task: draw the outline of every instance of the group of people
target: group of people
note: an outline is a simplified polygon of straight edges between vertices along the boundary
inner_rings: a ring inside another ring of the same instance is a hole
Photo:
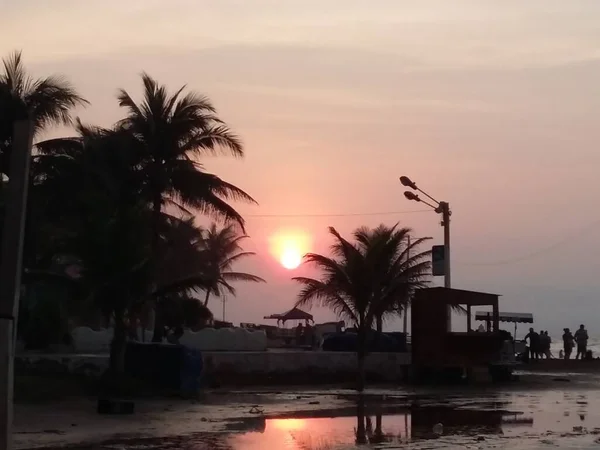
[[[575,359],[583,359],[588,357],[587,345],[589,337],[584,325],[582,324],[573,336],[569,328],[564,328],[563,341],[563,345],[564,359],[570,359],[570,356],[575,346],[577,346],[577,351]]]
[[[553,358],[551,351],[551,346],[552,340],[547,331],[541,331],[538,333],[532,328],[530,328],[529,333],[525,336],[524,340],[529,341],[529,348],[528,346],[529,356],[528,354],[530,360],[536,360],[540,359],[544,357],[547,359]]]
[[[307,322],[305,326],[300,322],[296,328],[296,345],[304,346],[305,345],[309,345],[313,347],[315,343],[315,331],[314,327]]]
[[[561,350],[559,357],[566,360],[570,359],[573,349],[577,346],[577,351],[575,359],[584,359],[588,357],[587,345],[589,337],[584,325],[580,325],[580,327],[573,335],[568,327],[564,329],[563,340],[563,350]],[[538,360],[544,358],[549,359],[554,357],[551,351],[551,346],[552,340],[547,331],[541,331],[538,333],[531,327],[528,333],[523,340],[528,341],[528,356],[530,360]]]

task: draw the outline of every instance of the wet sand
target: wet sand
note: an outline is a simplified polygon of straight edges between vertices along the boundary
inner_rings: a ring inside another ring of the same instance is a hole
[[[456,448],[501,449],[535,449],[558,448],[573,449],[600,448],[600,376],[587,372],[550,372],[522,373],[519,381],[506,385],[468,386],[436,388],[388,387],[370,388],[359,403],[355,391],[333,389],[277,388],[234,391],[225,389],[209,392],[199,401],[165,400],[136,401],[136,414],[129,416],[100,416],[95,413],[95,399],[76,399],[48,405],[17,405],[15,413],[15,440],[17,449],[39,448],[54,449],[67,445],[80,450],[120,449],[169,450],[181,449],[276,450],[336,450],[357,448],[357,441],[369,448],[452,449]]]

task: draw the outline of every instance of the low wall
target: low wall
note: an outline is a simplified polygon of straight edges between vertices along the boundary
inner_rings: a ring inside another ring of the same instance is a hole
[[[26,352],[15,355],[15,374],[50,374],[54,375],[67,374],[83,375],[89,377],[98,378],[109,368],[109,356],[106,354],[70,354],[30,353]]]
[[[204,363],[213,381],[225,383],[244,384],[258,384],[272,382],[307,383],[351,379],[355,378],[357,361],[355,353],[347,352],[301,351],[267,351],[265,352],[203,352]],[[94,377],[99,376],[108,368],[109,359],[107,355],[86,355],[78,354],[68,355],[24,353],[16,356],[15,362],[17,373],[49,373],[58,374],[62,373],[81,374]],[[366,360],[366,371],[371,378],[383,381],[395,381],[403,379],[410,362],[410,353],[371,353]]]
[[[206,328],[196,332],[189,330],[185,330],[179,341],[183,345],[190,348],[199,350],[203,352],[217,352],[221,351],[244,352],[264,352],[267,348],[267,337],[265,331],[261,330],[252,330],[241,328],[224,328],[220,329]]]
[[[241,328],[225,328],[219,329],[205,328],[196,332],[186,329],[180,339],[180,343],[188,347],[202,351],[232,351],[236,352],[249,351],[259,352],[267,350],[267,337],[264,330],[252,330]],[[73,347],[76,354],[103,354],[109,351],[114,332],[113,328],[97,330],[93,330],[88,327],[77,327],[71,333],[73,340]],[[141,341],[147,341],[154,333],[148,329],[145,333],[146,338]],[[142,336],[143,330],[138,328],[138,337]]]
[[[312,379],[319,376],[330,378],[345,378],[349,375],[353,377],[356,372],[357,363],[356,354],[352,352],[296,351],[253,352],[243,353],[207,352],[203,354],[204,360],[215,377],[229,380],[241,375],[245,375],[254,377],[265,376],[280,378],[297,375],[306,376]],[[401,379],[406,368],[410,363],[410,355],[403,353],[371,353],[366,360],[366,371],[373,376],[385,380],[394,380]]]

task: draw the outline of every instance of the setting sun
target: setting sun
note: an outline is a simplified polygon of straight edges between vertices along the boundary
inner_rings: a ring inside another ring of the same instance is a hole
[[[285,268],[291,270],[295,269],[301,265],[303,256],[310,251],[310,240],[306,233],[297,231],[287,231],[285,232],[280,232],[271,237],[271,251],[273,255],[280,263]]]
[[[291,248],[284,251],[280,258],[280,261],[283,267],[290,270],[297,268],[301,264],[302,260],[302,255],[297,249]]]

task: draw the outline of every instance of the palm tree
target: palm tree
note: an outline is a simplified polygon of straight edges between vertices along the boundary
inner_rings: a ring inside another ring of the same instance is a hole
[[[321,274],[321,278],[297,277],[293,279],[303,286],[296,303],[298,307],[322,306],[331,309],[341,318],[352,322],[357,330],[358,391],[364,390],[367,347],[368,334],[377,318],[396,309],[398,305],[406,302],[408,293],[425,286],[428,280],[430,267],[429,252],[413,253],[408,257],[401,238],[411,230],[382,226],[375,229],[359,228],[354,233],[355,243],[343,238],[332,226],[328,230],[335,240],[331,248],[332,257],[311,253],[305,255],[305,263],[314,266]]]
[[[212,174],[205,172],[201,164],[194,159],[209,154],[220,154],[227,153],[237,157],[243,157],[243,147],[239,140],[217,115],[216,110],[209,99],[192,92],[183,95],[185,85],[170,96],[165,85],[160,85],[147,74],[142,74],[144,100],[137,104],[125,90],[120,90],[118,97],[119,105],[127,109],[127,117],[120,122],[120,126],[132,132],[145,149],[145,156],[141,162],[147,178],[146,194],[153,208],[154,250],[158,246],[160,214],[166,203],[173,202],[219,218],[236,221],[243,226],[244,222],[240,215],[226,200],[255,201],[242,190]]]
[[[355,231],[354,236],[361,251],[366,253],[373,249],[380,248],[380,255],[381,261],[377,267],[374,275],[382,277],[378,285],[382,287],[381,295],[389,297],[389,309],[376,318],[377,326],[377,331],[382,332],[383,315],[391,313],[400,313],[405,311],[415,290],[426,286],[426,277],[422,277],[430,268],[424,259],[430,259],[430,252],[418,252],[420,245],[431,238],[422,238],[410,240],[412,230],[406,227],[398,228],[398,224],[392,227],[381,225],[375,228],[361,227]],[[411,254],[416,256],[410,258]],[[406,280],[411,280],[407,284]]]
[[[120,130],[107,130],[78,124],[78,137],[45,141],[37,145],[38,152],[33,161],[33,183],[39,204],[45,204],[44,217],[57,231],[48,250],[53,255],[68,254],[76,255],[82,268],[82,279],[86,292],[85,305],[99,308],[105,316],[114,318],[115,332],[111,347],[111,373],[117,378],[123,372],[126,332],[125,319],[145,297],[151,274],[149,270],[150,252],[150,211],[140,194],[143,180],[137,167],[136,142],[128,131]]]
[[[255,255],[255,252],[244,252],[241,246],[241,242],[248,237],[237,232],[234,224],[230,224],[220,229],[213,223],[203,234],[203,239],[206,283],[204,288],[205,290],[205,296],[204,305],[208,306],[209,298],[211,294],[219,297],[227,292],[235,296],[237,292],[231,283],[236,281],[255,282],[265,282],[265,280],[257,276],[243,272],[231,271],[233,264],[244,258]]]
[[[192,92],[184,95],[185,85],[170,96],[165,85],[160,85],[144,72],[142,79],[144,90],[144,100],[138,103],[122,88],[118,94],[119,105],[127,109],[127,116],[119,123],[120,127],[132,133],[144,149],[144,154],[140,161],[141,172],[146,176],[144,196],[151,205],[152,253],[154,264],[158,266],[159,255],[161,214],[165,205],[176,205],[181,209],[190,208],[217,218],[236,221],[243,227],[244,221],[240,214],[226,201],[230,200],[255,201],[244,191],[212,174],[205,172],[202,165],[194,159],[209,154],[228,153],[237,157],[243,157],[243,147],[239,140],[217,115],[216,110],[209,99]],[[161,328],[158,322],[152,341],[162,341]]]
[[[158,257],[153,269],[154,276],[153,285],[150,289],[152,302],[154,306],[154,331],[152,339],[155,342],[162,342],[165,330],[173,314],[173,310],[179,308],[181,298],[188,298],[204,289],[207,283],[206,278],[206,263],[204,253],[203,230],[195,225],[193,216],[179,218],[162,213],[159,231],[160,236],[157,248]]]
[[[29,116],[33,120],[34,136],[53,125],[68,125],[72,124],[71,112],[75,107],[89,104],[65,79],[59,76],[51,76],[44,78],[34,79],[29,76],[24,66],[21,52],[17,51],[3,60],[4,71],[0,75],[0,172],[8,175],[8,162],[10,155],[13,125],[16,120]]]

